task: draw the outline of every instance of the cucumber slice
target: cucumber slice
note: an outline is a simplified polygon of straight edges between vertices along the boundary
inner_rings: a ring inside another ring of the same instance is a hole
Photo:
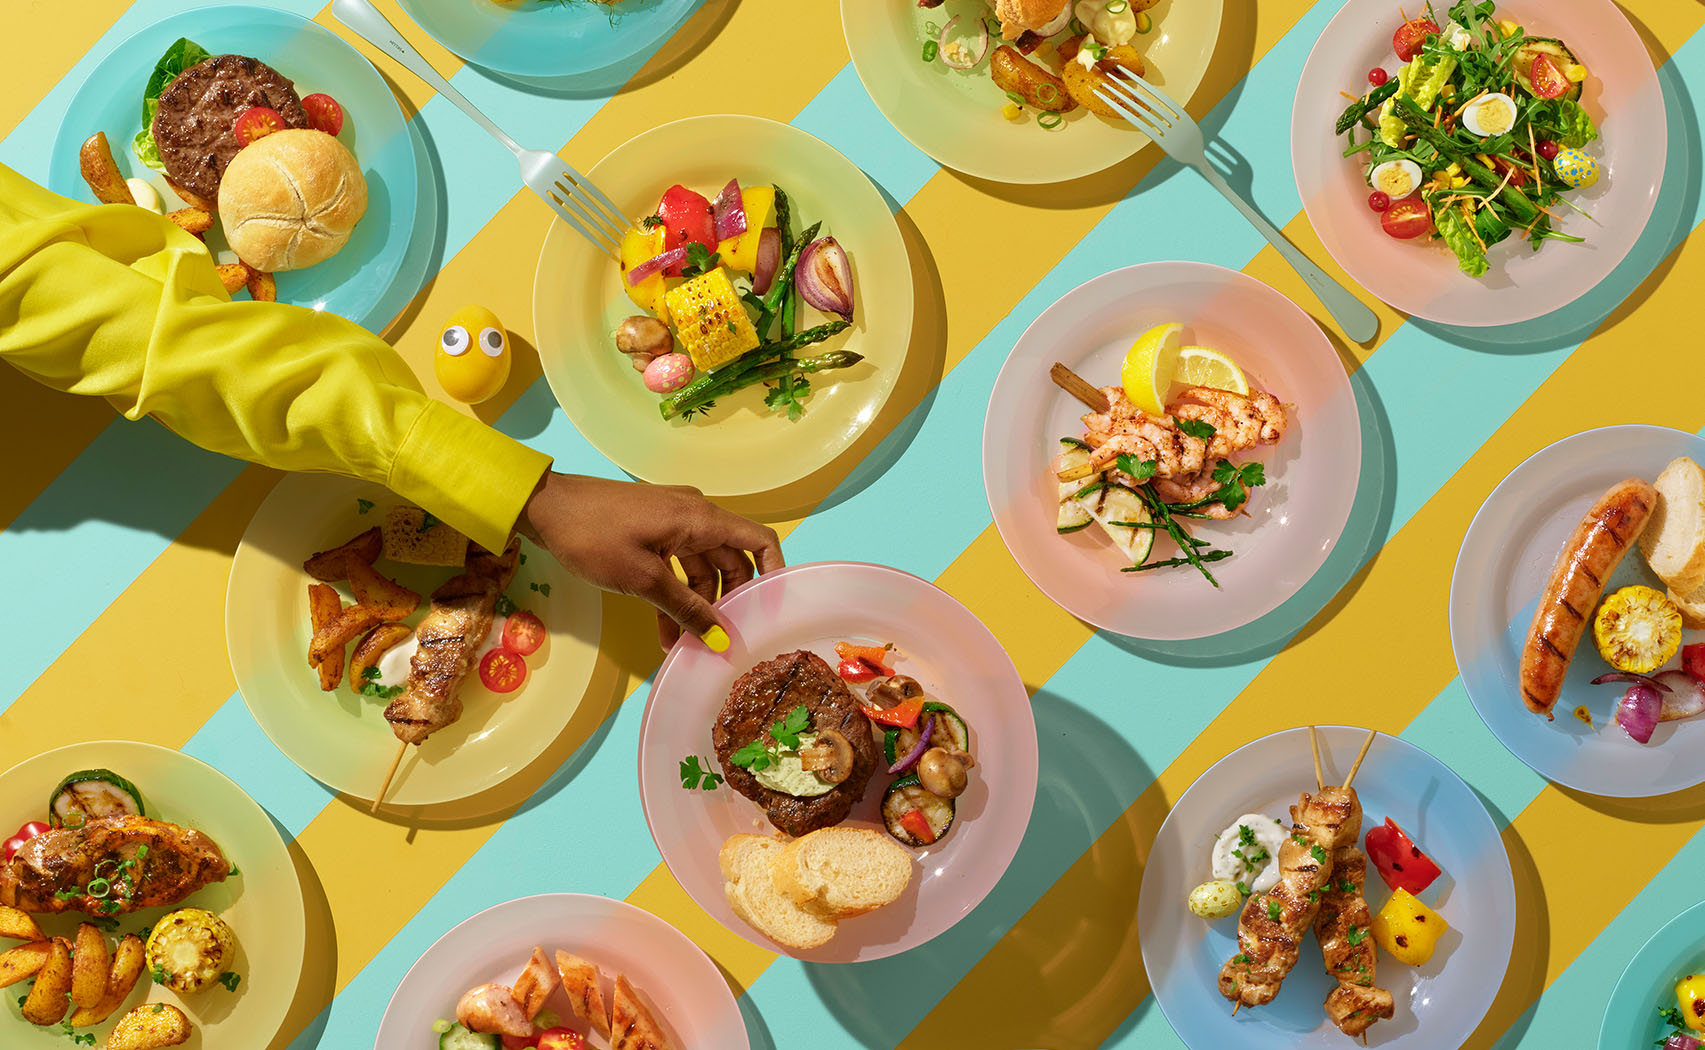
[[[1091,450],[1091,446],[1079,439],[1068,437],[1061,437],[1059,442],[1063,450],[1067,451],[1074,450],[1081,450],[1087,453]]]
[[[1086,528],[1093,520],[1088,511],[1072,498],[1083,485],[1083,480],[1060,482],[1058,491],[1059,503],[1056,525],[1057,533],[1068,534]],[[1090,462],[1090,447],[1083,442],[1063,437],[1060,441],[1063,451],[1057,462],[1058,469],[1087,468]]]
[[[904,845],[915,848],[931,844],[945,835],[953,823],[956,808],[953,800],[941,798],[923,788],[917,776],[910,774],[895,781],[885,792],[882,804],[884,822],[891,836]],[[931,834],[927,841],[917,836],[902,823],[908,812],[920,812]]]
[[[1095,482],[1076,493],[1076,501],[1083,505],[1132,565],[1140,565],[1148,559],[1153,544],[1154,530],[1111,524],[1115,522],[1151,522],[1151,517],[1139,494],[1128,486],[1110,482]]]
[[[438,1046],[440,1050],[498,1050],[502,1045],[500,1037],[493,1034],[474,1033],[459,1024],[453,1024],[448,1030],[441,1034]]]
[[[54,827],[77,826],[90,820],[123,815],[146,816],[145,809],[139,791],[131,782],[109,770],[96,768],[75,772],[64,778],[50,796],[49,809],[50,824]]]

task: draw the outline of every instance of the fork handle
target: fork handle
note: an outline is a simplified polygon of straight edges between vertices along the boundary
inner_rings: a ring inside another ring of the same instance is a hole
[[[1374,312],[1334,280],[1295,246],[1248,202],[1235,191],[1212,166],[1204,161],[1196,166],[1210,184],[1220,191],[1272,245],[1304,280],[1337,322],[1346,335],[1358,343],[1366,343],[1378,333],[1378,320]]]
[[[459,108],[472,120],[518,156],[522,148],[474,106],[425,60],[419,53],[368,0],[333,0],[332,12],[338,20],[372,44],[388,53],[406,68]]]

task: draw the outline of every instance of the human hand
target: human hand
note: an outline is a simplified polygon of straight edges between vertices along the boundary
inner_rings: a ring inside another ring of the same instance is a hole
[[[727,648],[728,638],[711,603],[719,596],[751,580],[757,574],[781,568],[784,563],[776,531],[719,507],[691,487],[661,486],[547,472],[525,507],[516,528],[552,554],[568,571],[602,589],[640,597],[658,607],[659,643],[667,650],[677,641],[683,627],[718,652]],[[669,562],[677,557],[688,579],[683,584]]]

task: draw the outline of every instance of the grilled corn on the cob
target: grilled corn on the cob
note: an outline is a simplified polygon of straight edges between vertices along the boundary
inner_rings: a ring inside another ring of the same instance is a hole
[[[714,370],[758,346],[760,339],[725,270],[719,267],[690,280],[667,293],[665,299],[669,313],[676,326],[676,334],[697,368],[704,372]]]

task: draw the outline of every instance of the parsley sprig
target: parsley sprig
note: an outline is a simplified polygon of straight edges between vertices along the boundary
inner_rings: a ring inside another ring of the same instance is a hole
[[[769,768],[779,760],[778,750],[797,750],[800,745],[800,734],[809,730],[810,722],[809,711],[803,704],[791,709],[782,721],[773,724],[768,735],[776,742],[774,747],[765,744],[762,737],[744,746],[731,756],[731,760],[737,765],[755,772]]]
[[[724,779],[722,775],[708,770],[708,759],[701,767],[701,759],[695,755],[690,755],[680,761],[679,772],[683,788],[689,790],[696,788],[713,792]]]
[[[369,665],[362,673],[363,680],[360,687],[361,695],[388,701],[398,696],[406,689],[406,685],[384,686],[379,682],[381,675],[380,668],[376,665]]]

